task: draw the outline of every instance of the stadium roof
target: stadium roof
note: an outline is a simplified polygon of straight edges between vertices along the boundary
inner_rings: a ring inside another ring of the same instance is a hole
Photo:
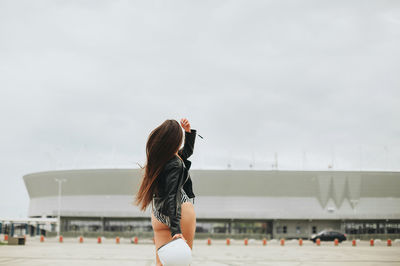
[[[400,172],[322,171],[269,171],[247,170],[192,170],[191,174],[196,195],[195,204],[197,218],[210,219],[400,219]],[[58,184],[55,179],[65,179],[62,185],[62,199],[61,216],[99,217],[149,217],[149,212],[142,213],[132,203],[141,178],[140,169],[87,169],[85,170],[70,170],[42,172],[25,175],[24,179],[30,198],[29,216],[56,215],[57,209]]]

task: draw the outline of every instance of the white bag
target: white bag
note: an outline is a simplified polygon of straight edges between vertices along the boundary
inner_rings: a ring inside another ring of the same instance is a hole
[[[187,243],[181,238],[177,238],[167,243],[160,247],[157,251],[159,258],[163,266],[189,266],[192,261],[192,257],[191,250]]]

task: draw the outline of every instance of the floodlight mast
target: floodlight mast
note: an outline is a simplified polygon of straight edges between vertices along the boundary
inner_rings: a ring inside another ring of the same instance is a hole
[[[60,225],[61,219],[60,221],[61,204],[61,199],[62,187],[62,183],[68,181],[65,179],[61,179],[55,178],[55,181],[58,182],[58,212],[57,229],[57,236],[59,239],[60,233]]]

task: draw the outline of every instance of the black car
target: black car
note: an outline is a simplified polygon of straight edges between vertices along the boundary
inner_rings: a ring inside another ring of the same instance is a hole
[[[347,239],[345,234],[335,231],[325,230],[317,234],[312,236],[311,239],[314,242],[314,244],[319,237],[320,241],[333,241],[337,238],[339,242],[345,241]]]

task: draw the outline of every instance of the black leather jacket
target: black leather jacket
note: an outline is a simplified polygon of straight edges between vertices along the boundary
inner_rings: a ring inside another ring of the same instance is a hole
[[[153,194],[153,207],[159,212],[169,217],[170,223],[171,236],[181,233],[180,221],[181,215],[181,189],[182,187],[189,198],[194,198],[195,196],[193,192],[191,179],[189,173],[191,163],[188,159],[193,153],[196,134],[196,130],[192,129],[191,132],[185,132],[185,138],[184,147],[178,151],[179,157],[175,156],[166,163],[157,180],[157,194]]]

